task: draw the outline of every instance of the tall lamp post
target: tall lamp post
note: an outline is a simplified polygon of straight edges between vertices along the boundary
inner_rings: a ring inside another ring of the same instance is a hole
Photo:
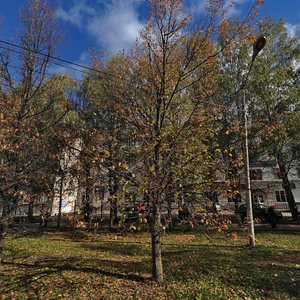
[[[241,88],[243,91],[243,101],[244,123],[244,132],[245,136],[244,143],[245,152],[244,154],[245,166],[246,188],[247,193],[246,194],[247,214],[247,218],[249,237],[249,246],[255,246],[255,239],[254,222],[253,218],[252,199],[251,191],[250,168],[249,158],[248,139],[248,129],[247,110],[245,90],[245,86],[252,67],[254,61],[256,57],[266,44],[266,38],[263,36],[259,36],[253,45],[253,50],[252,59],[246,79],[243,84]]]

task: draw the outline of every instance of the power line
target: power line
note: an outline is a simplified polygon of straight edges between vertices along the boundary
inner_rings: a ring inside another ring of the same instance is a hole
[[[55,62],[52,62],[52,64],[66,68],[72,70],[80,72],[84,74],[90,75],[88,74],[91,74],[85,71],[81,70],[71,67]],[[5,47],[1,46],[0,47],[0,48],[13,52],[17,54],[23,55],[24,53],[20,51]],[[13,66],[9,64],[11,67],[15,68],[24,69],[24,68]],[[53,76],[58,74],[54,74],[46,73],[45,71],[45,74],[52,76]],[[75,78],[74,80],[76,80]]]
[[[16,47],[16,48],[21,49],[25,51],[29,51],[36,54],[40,55],[44,57],[71,65],[82,68],[82,69],[98,73],[104,75],[116,78],[120,80],[127,81],[126,79],[110,73],[92,68],[84,65],[72,62],[68,60],[64,59],[51,55],[43,53],[42,52],[31,49],[29,49],[25,47],[0,39],[0,42],[9,46]],[[53,64],[59,65],[69,69],[80,72],[90,75],[90,73],[74,68],[64,65],[62,65],[52,61]],[[15,52],[19,54],[25,54],[21,52],[10,48],[4,48],[8,50]]]
[[[66,75],[63,73],[55,73],[43,72],[39,72],[49,76],[57,76]],[[25,68],[19,66],[11,65],[13,64],[8,64],[7,63],[8,67],[15,69],[21,70],[25,70]],[[81,83],[85,81],[84,80],[73,78],[71,79],[73,80]]]
[[[78,71],[85,74],[90,74],[86,72],[85,71],[70,67],[67,66],[59,63],[53,62],[51,62],[55,65],[59,66],[76,71]],[[24,54],[22,52],[1,46],[0,47],[1,48],[7,50],[8,50],[17,54]],[[13,65],[8,63],[7,65],[12,68],[21,70],[25,70],[25,68],[23,67]],[[43,73],[49,76],[63,75],[65,73],[53,73],[45,72]],[[72,78],[72,79],[76,81],[82,82],[85,80],[83,80]]]

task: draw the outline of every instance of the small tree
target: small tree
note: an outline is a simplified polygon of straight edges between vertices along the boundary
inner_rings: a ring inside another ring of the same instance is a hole
[[[45,148],[43,131],[52,125],[48,124],[42,130],[39,126],[44,115],[53,108],[54,102],[47,97],[44,102],[40,97],[44,91],[45,73],[49,65],[49,56],[53,54],[57,43],[61,39],[61,34],[56,24],[54,12],[45,0],[32,0],[21,10],[21,22],[23,26],[18,38],[21,49],[16,59],[12,59],[12,49],[4,50],[0,53],[1,70],[0,77],[1,81],[0,92],[0,107],[1,125],[0,134],[3,138],[0,148],[1,166],[0,200],[3,205],[0,224],[0,260],[2,255],[4,239],[11,211],[15,208],[21,196],[30,193],[30,178],[42,167],[45,156]],[[18,71],[10,69],[11,61],[18,66]],[[42,52],[48,56],[41,56],[38,52]]]

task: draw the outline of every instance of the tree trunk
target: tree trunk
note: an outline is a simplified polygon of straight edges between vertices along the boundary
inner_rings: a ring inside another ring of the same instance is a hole
[[[32,200],[30,200],[28,204],[28,209],[27,216],[28,220],[32,220],[33,216],[33,211],[34,201]]]
[[[112,199],[111,201],[110,210],[110,228],[113,228],[114,224],[115,225],[117,218],[118,209],[117,208],[117,201],[116,199]]]
[[[64,177],[62,173],[61,176],[60,181],[59,198],[59,207],[58,211],[57,226],[59,229],[61,222],[62,207],[63,193],[63,185]]]
[[[101,193],[100,200],[101,205],[100,206],[100,219],[102,222],[103,218],[103,208],[104,204],[103,206],[105,194],[104,189]]]
[[[7,205],[4,204],[3,208],[2,215],[0,222],[0,265],[1,265],[3,257],[4,247],[4,243],[7,232],[8,227],[9,223],[10,209]]]
[[[2,219],[0,222],[0,264],[1,266],[3,254],[4,248],[4,242],[8,226],[8,220],[3,218]]]
[[[169,185],[168,183],[167,198],[167,211],[168,225],[168,229],[171,230],[172,230],[172,202],[174,198],[174,192],[172,191],[173,187],[172,185],[173,181],[172,174],[170,177]]]
[[[282,177],[283,184],[283,188],[285,192],[290,211],[292,215],[293,221],[297,221],[298,224],[299,222],[299,215],[295,201],[290,185],[290,184],[286,170],[284,165],[279,163],[279,167],[280,173]]]
[[[169,197],[168,200],[167,216],[168,220],[168,230],[172,230],[173,225],[172,214],[172,198]]]
[[[110,228],[114,228],[113,227],[117,219],[118,207],[117,209],[118,199],[115,198],[115,196],[119,188],[118,180],[114,174],[110,171],[109,174],[109,187],[110,203]]]
[[[113,209],[113,203],[111,199],[110,208],[110,218],[109,222],[110,220],[109,225],[110,229],[112,229],[114,225]]]
[[[160,222],[161,214],[158,205],[153,205],[153,214],[151,228],[152,253],[152,274],[153,280],[154,280],[158,283],[162,283],[163,281],[163,274],[162,257],[160,228]]]

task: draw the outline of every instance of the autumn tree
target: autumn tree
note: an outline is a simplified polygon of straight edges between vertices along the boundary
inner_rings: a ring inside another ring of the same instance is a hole
[[[57,220],[58,228],[61,220],[62,199],[64,194],[66,182],[76,182],[78,167],[77,161],[78,157],[77,150],[72,149],[78,143],[80,124],[78,116],[74,108],[74,102],[77,95],[78,87],[76,82],[66,75],[56,75],[44,81],[44,92],[40,95],[40,99],[51,100],[53,103],[53,107],[45,113],[38,126],[42,130],[43,136],[43,142],[46,147],[47,158],[44,160],[42,171],[47,179],[48,185],[50,185],[51,196],[52,200],[59,193],[58,217]],[[74,190],[77,187],[73,186]]]
[[[242,31],[237,30],[242,26],[242,21],[234,20],[223,20],[223,29],[218,36],[218,44],[220,48],[229,41],[228,40],[236,31],[235,38],[230,40],[228,47],[218,56],[219,69],[218,88],[216,102],[222,111],[219,117],[216,121],[218,125],[218,132],[216,136],[217,147],[220,159],[219,173],[223,175],[223,186],[220,192],[227,197],[228,201],[233,202],[235,206],[235,211],[238,212],[239,201],[241,201],[241,192],[246,186],[242,176],[244,164],[244,159],[243,155],[244,151],[243,145],[244,137],[244,118],[243,95],[242,90],[246,86],[251,66],[251,57],[250,52],[252,49],[253,35],[246,30]]]
[[[277,23],[269,20],[265,33],[268,37],[268,42],[263,52],[258,58],[253,70],[255,76],[249,78],[250,82],[247,95],[250,103],[252,126],[252,130],[256,137],[252,143],[253,155],[259,155],[276,159],[279,169],[278,174],[282,181],[287,200],[293,219],[299,221],[299,217],[291,187],[289,176],[299,165],[299,131],[299,66],[300,53],[299,50],[299,38],[289,36],[286,30],[284,19]]]
[[[215,59],[229,44],[235,33],[219,49],[214,45],[213,40],[218,31],[222,30],[222,1],[209,1],[208,15],[205,21],[192,20],[190,16],[184,14],[181,0],[153,0],[148,2],[150,12],[148,20],[141,33],[140,38],[133,48],[130,54],[120,54],[113,67],[109,66],[99,78],[102,83],[104,91],[108,91],[109,98],[104,98],[113,103],[114,114],[126,128],[134,142],[131,152],[136,159],[136,164],[126,172],[119,173],[133,186],[146,195],[151,208],[152,272],[154,280],[161,283],[163,279],[161,240],[161,205],[167,202],[168,196],[173,189],[174,197],[180,197],[178,191],[189,192],[202,190],[203,182],[213,181],[212,171],[216,162],[214,155],[215,146],[211,142],[216,132],[213,122],[219,113],[219,108],[212,105],[217,86],[218,65]],[[245,24],[249,25],[250,19],[236,30],[245,30]]]
[[[54,54],[55,48],[62,35],[56,23],[54,10],[44,0],[32,0],[25,5],[21,12],[21,19],[22,28],[18,36],[19,48],[10,47],[2,50],[0,54],[1,69],[0,78],[1,85],[0,90],[0,133],[2,140],[0,148],[1,164],[0,200],[3,206],[1,214],[0,231],[0,257],[3,250],[3,243],[10,214],[21,198],[30,195],[32,178],[38,175],[38,170],[42,167],[46,157],[47,147],[44,142],[44,132],[53,124],[43,124],[41,120],[54,106],[56,99],[41,97],[44,91],[44,82],[50,61],[49,57]]]
[[[84,104],[81,113],[82,118],[85,120],[86,128],[84,140],[84,147],[89,148],[93,148],[94,152],[90,153],[86,163],[90,162],[90,168],[98,169],[98,180],[101,178],[102,186],[107,188],[109,193],[110,211],[110,228],[116,223],[118,209],[121,203],[119,203],[119,193],[122,189],[122,176],[118,173],[122,170],[125,171],[128,167],[129,146],[130,142],[130,135],[126,125],[119,116],[116,108],[117,102],[116,96],[114,90],[115,78],[110,76],[106,79],[110,81],[109,85],[102,80],[102,76],[107,76],[108,72],[116,73],[119,62],[122,60],[122,56],[117,56],[112,58],[105,64],[103,59],[94,51],[91,56],[91,62],[92,66],[95,71],[85,78],[83,89]]]

